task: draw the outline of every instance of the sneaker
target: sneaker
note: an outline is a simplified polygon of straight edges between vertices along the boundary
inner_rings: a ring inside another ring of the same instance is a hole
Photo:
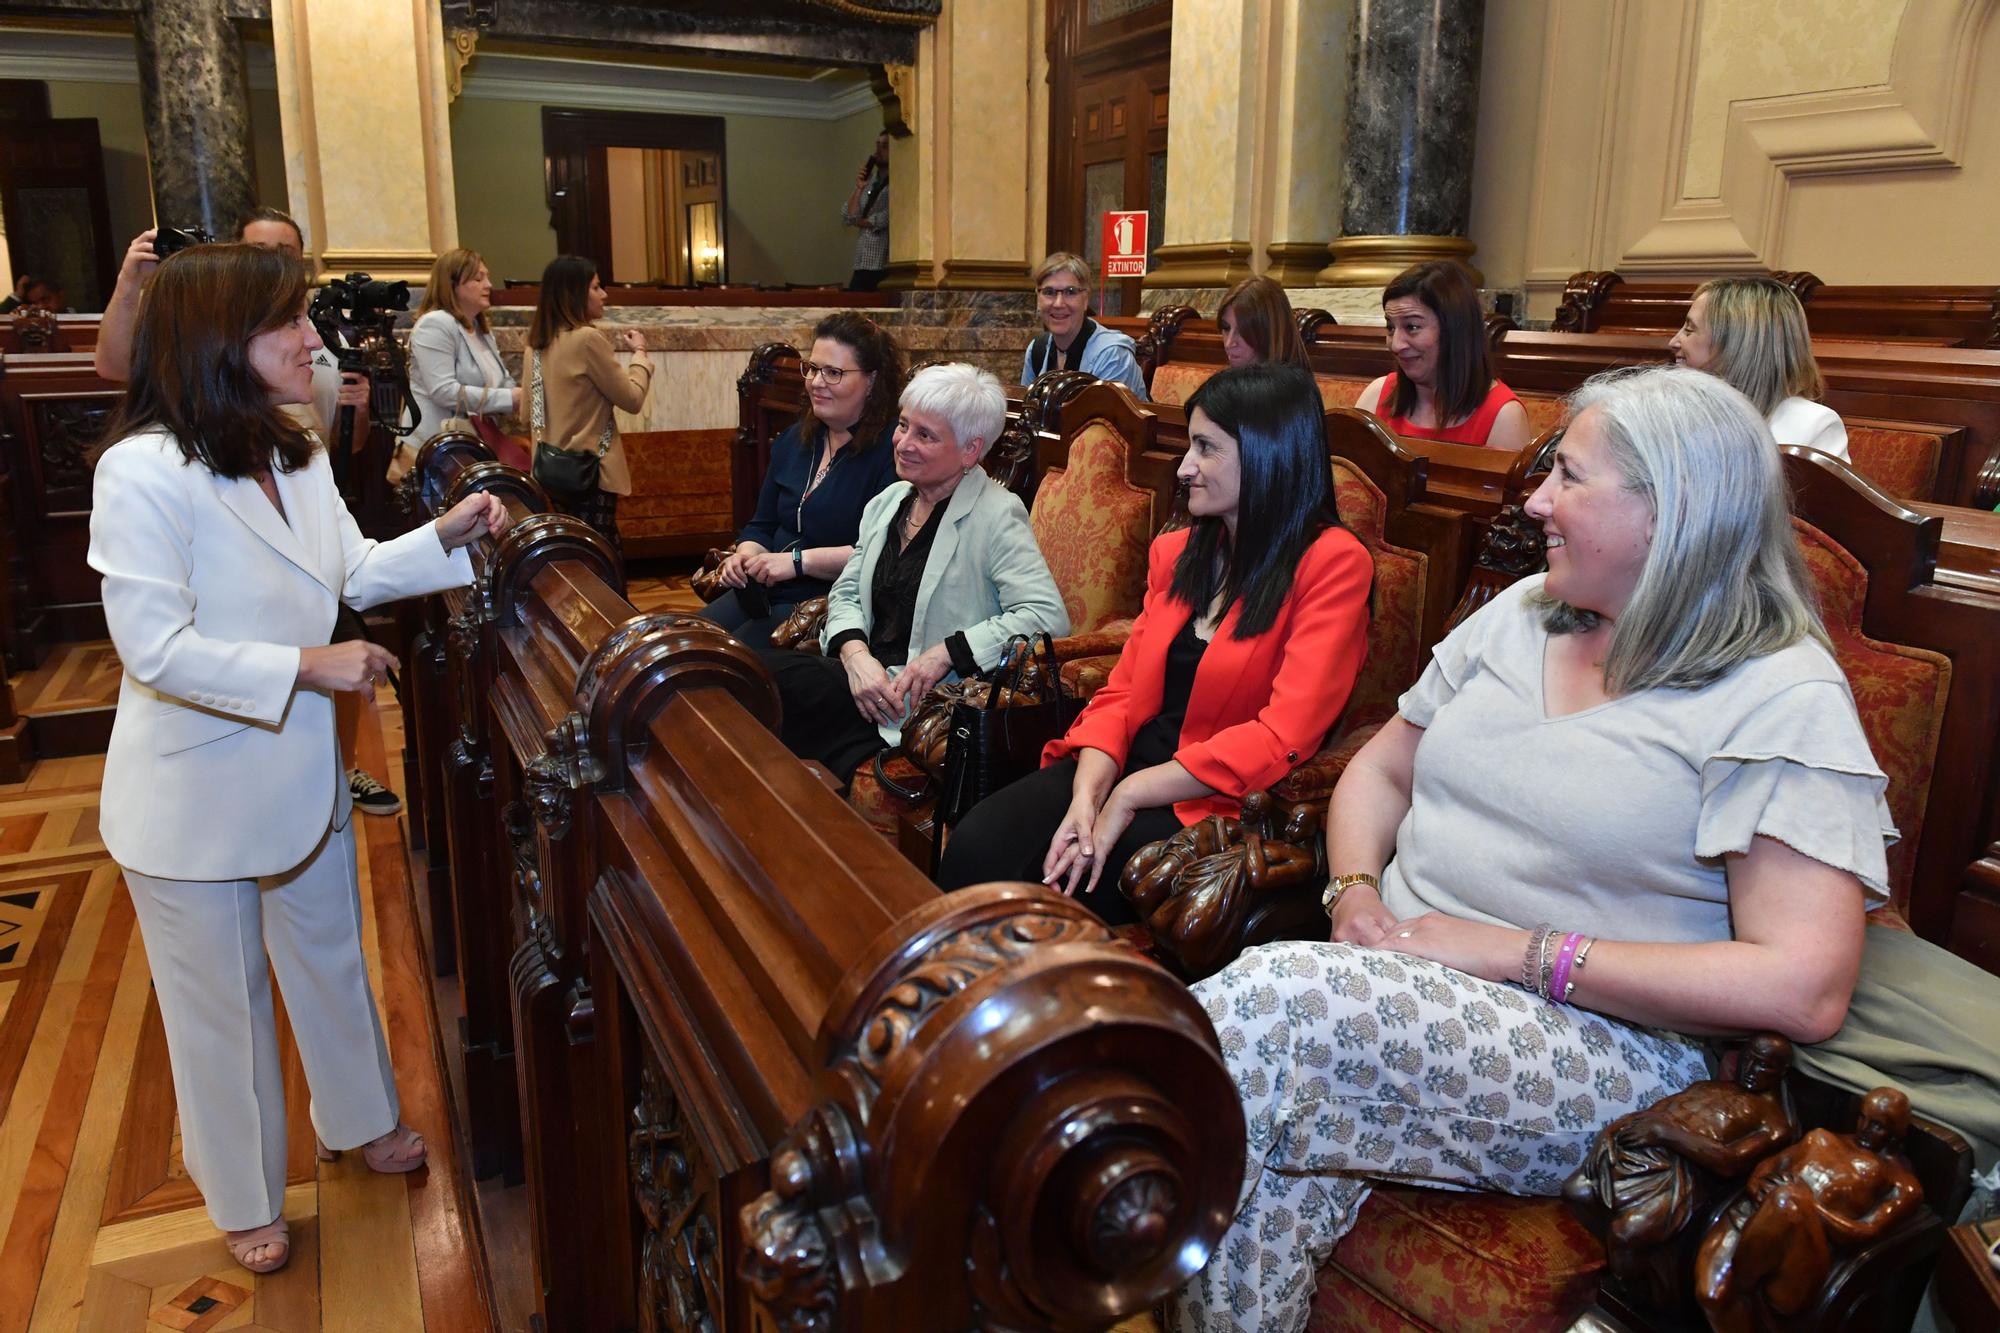
[[[395,793],[361,769],[350,769],[348,777],[353,804],[365,813],[373,815],[394,815],[402,810],[402,802]]]

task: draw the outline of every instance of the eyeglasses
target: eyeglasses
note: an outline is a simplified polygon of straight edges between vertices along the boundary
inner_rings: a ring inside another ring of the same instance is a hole
[[[802,362],[800,368],[801,379],[808,382],[816,376],[822,379],[824,383],[831,387],[839,384],[845,375],[850,373],[848,368],[820,364],[809,362]]]
[[[1084,294],[1084,289],[1075,286],[1071,286],[1059,288],[1050,286],[1045,286],[1038,289],[1038,295],[1042,300],[1051,301],[1062,299],[1073,300]]]

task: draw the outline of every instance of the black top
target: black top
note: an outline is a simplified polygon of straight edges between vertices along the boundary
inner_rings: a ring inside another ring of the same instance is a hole
[[[810,448],[803,442],[803,421],[786,429],[772,444],[771,459],[754,516],[737,538],[755,542],[772,552],[855,545],[865,504],[896,480],[891,425],[866,452],[856,452],[854,440],[835,454],[819,486],[810,486],[825,447]],[[827,593],[831,581],[803,576],[770,587],[774,602],[794,603]]]
[[[904,546],[900,540],[917,494],[913,487],[895,512],[871,584],[873,623],[866,635],[859,629],[844,630],[827,643],[824,654],[837,661],[846,642],[865,639],[871,654],[886,668],[908,662],[916,601],[931,549],[949,503],[938,504],[920,531]],[[971,678],[979,669],[963,630],[952,633],[944,642],[954,670],[960,677]]]
[[[1069,347],[1061,355],[1061,369],[1081,372],[1083,357],[1087,344],[1100,326],[1087,314]],[[1031,375],[1037,379],[1049,369],[1050,352],[1053,348],[1053,334],[1044,333],[1035,341],[1031,364]]]
[[[1166,656],[1163,692],[1159,711],[1136,732],[1128,751],[1124,772],[1129,773],[1171,761],[1180,745],[1181,733],[1197,670],[1208,644],[1195,633],[1195,617],[1191,616],[1170,644]]]

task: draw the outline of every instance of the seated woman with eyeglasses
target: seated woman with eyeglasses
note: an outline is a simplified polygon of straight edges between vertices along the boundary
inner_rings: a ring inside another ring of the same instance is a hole
[[[1086,260],[1070,252],[1053,252],[1034,271],[1039,316],[1046,331],[1030,342],[1025,354],[1020,384],[1029,386],[1047,372],[1060,369],[1080,371],[1127,387],[1140,401],[1149,399],[1146,383],[1136,359],[1134,339],[1097,322],[1089,313],[1091,272]]]
[[[775,440],[757,508],[717,575],[727,591],[701,613],[753,647],[766,646],[771,632],[803,601],[825,595],[853,552],[864,506],[896,478],[892,441],[904,375],[902,355],[892,336],[861,313],[842,311],[822,319],[815,328],[810,357],[801,364],[808,411]]]
[[[1354,405],[1377,416],[1388,429],[1401,436],[1519,451],[1533,440],[1533,426],[1515,394],[1492,374],[1482,312],[1474,282],[1463,266],[1445,259],[1416,265],[1399,274],[1384,290],[1383,304],[1388,344],[1398,368],[1368,384]]]

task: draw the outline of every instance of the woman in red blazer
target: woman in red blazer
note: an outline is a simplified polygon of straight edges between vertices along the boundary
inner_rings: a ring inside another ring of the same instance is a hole
[[[1188,402],[1190,446],[1179,470],[1192,524],[1153,541],[1144,606],[1111,677],[1062,738],[1046,747],[1040,770],[996,793],[969,812],[948,842],[937,879],[946,891],[993,880],[1040,880],[1074,894],[1112,924],[1135,919],[1117,888],[1121,868],[1138,849],[1210,814],[1237,815],[1245,793],[1272,785],[1315,752],[1344,705],[1363,660],[1373,566],[1361,542],[1341,526],[1334,508],[1320,399],[1311,374],[1283,364],[1266,363],[1226,369],[1203,384]]]

